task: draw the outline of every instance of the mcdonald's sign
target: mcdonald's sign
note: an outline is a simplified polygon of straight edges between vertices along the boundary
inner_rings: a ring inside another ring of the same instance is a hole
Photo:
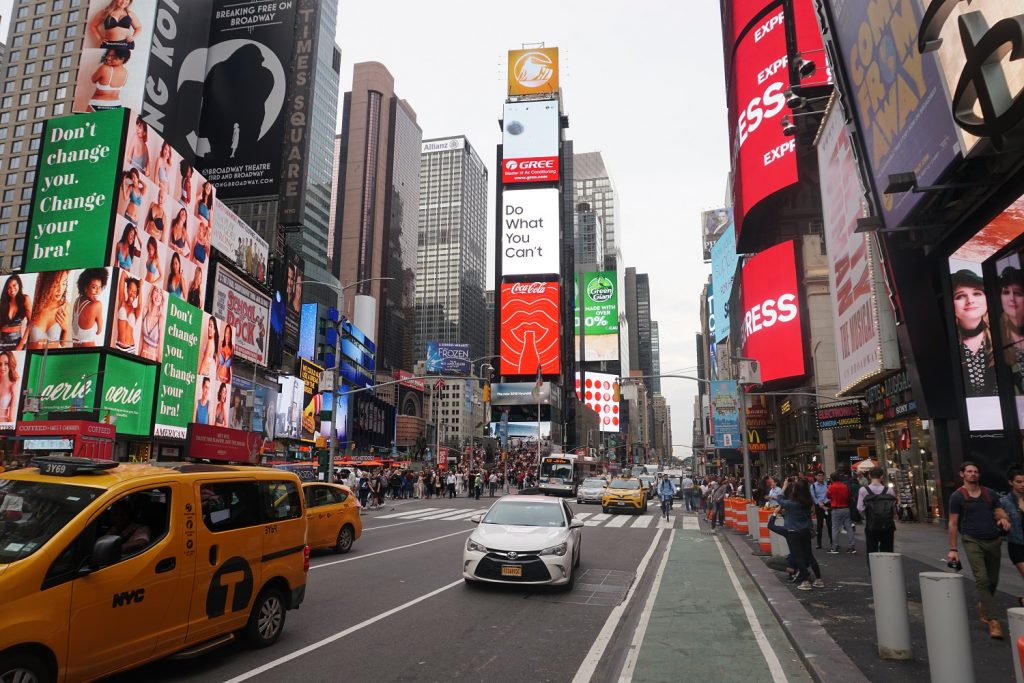
[[[768,445],[762,438],[760,430],[756,429],[748,429],[748,448],[750,452],[766,452],[768,449]]]

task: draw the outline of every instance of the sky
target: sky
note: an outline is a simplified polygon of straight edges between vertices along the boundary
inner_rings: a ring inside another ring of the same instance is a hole
[[[685,1],[646,0],[630,3],[613,0],[522,1],[514,4],[444,0],[426,3],[402,1],[393,3],[340,3],[338,41],[342,51],[342,92],[350,88],[353,63],[378,60],[394,75],[397,94],[412,104],[425,138],[462,134],[476,147],[494,179],[495,146],[502,141],[498,123],[505,95],[507,50],[540,43],[559,48],[564,111],[571,122],[566,134],[577,152],[601,151],[615,184],[620,211],[619,239],[625,265],[650,274],[652,318],[659,323],[662,373],[696,374],[695,335],[699,330],[699,295],[711,269],[701,259],[700,212],[724,205],[728,165],[727,127],[718,0]],[[660,386],[672,409],[673,443],[691,445],[694,381],[664,378]],[[689,457],[690,448],[675,447],[676,457]]]
[[[620,214],[619,238],[624,264],[650,276],[652,316],[659,323],[662,373],[695,374],[696,361],[694,336],[699,330],[699,295],[710,271],[701,255],[700,212],[724,205],[729,155],[718,0],[640,0],[628,4],[617,0],[523,0],[512,4],[463,0],[355,2],[339,2],[337,41],[342,50],[341,93],[349,89],[354,63],[375,60],[385,65],[395,78],[396,92],[414,108],[425,138],[465,134],[488,167],[493,183],[495,146],[502,141],[499,125],[505,93],[507,50],[540,44],[559,48],[563,104],[576,152],[601,151],[616,188]],[[673,444],[691,445],[694,381],[663,378],[662,391],[672,408]],[[0,0],[0,34],[6,37],[13,0]],[[675,456],[690,456],[690,448],[676,446]],[[487,216],[493,217],[493,195]],[[492,225],[489,252],[494,249]]]

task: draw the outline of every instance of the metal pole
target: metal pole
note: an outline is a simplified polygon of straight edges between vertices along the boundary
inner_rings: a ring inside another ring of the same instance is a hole
[[[1012,608],[1007,610],[1007,616],[1009,625],[1010,641],[1014,671],[1016,679],[1016,683],[1024,683],[1024,669],[1021,662],[1020,651],[1018,644],[1020,638],[1024,637],[1024,608]]]
[[[881,659],[898,660],[911,660],[913,656],[906,593],[906,586],[901,553],[876,552],[869,554],[869,560],[873,597],[878,652]]]
[[[748,434],[746,422],[746,393],[744,390],[744,385],[737,383],[737,387],[739,396],[739,425],[741,433],[744,476],[744,496],[749,499],[752,494],[752,484],[750,460]]]
[[[432,394],[432,399],[434,403],[435,421],[435,427],[436,449],[435,456],[439,470],[440,468],[441,459],[440,444],[440,413],[439,396],[440,390],[435,380],[434,386],[434,391]],[[447,470],[447,459],[445,459],[445,470]]]
[[[975,683],[971,651],[971,638],[968,628],[968,620],[965,616],[968,612],[964,592],[964,577],[960,574],[941,572],[921,572],[919,576],[922,598],[930,676],[931,683]]]
[[[324,482],[330,482],[330,477],[337,452],[337,438],[336,431],[337,409],[340,389],[339,384],[340,349],[343,316],[339,309],[339,319],[336,328],[336,335],[334,359],[334,364],[331,372],[333,385],[331,394],[332,398],[331,413],[328,441],[329,447],[329,456],[324,475]],[[343,303],[344,297],[343,291],[339,293]]]

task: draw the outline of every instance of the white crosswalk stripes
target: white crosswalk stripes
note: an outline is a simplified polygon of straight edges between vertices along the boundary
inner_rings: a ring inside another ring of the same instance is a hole
[[[603,513],[595,514],[591,519],[584,521],[585,526],[597,526],[611,517],[611,515]]]
[[[648,528],[655,517],[648,515],[646,516],[642,516],[637,518],[631,526],[633,528]]]
[[[631,521],[627,517],[620,515],[614,517],[604,525],[607,527],[620,527],[626,524],[627,521]]]
[[[697,517],[673,514],[667,522],[658,514],[645,514],[641,515],[596,513],[590,512],[574,512],[574,518],[580,520],[588,527],[599,527],[649,530],[653,528],[667,529],[680,528],[688,530],[700,529]],[[364,524],[376,520],[398,520],[408,522],[443,521],[468,522],[470,517],[487,512],[488,507],[475,508],[451,508],[429,507],[388,513],[380,515],[370,511],[364,515]]]

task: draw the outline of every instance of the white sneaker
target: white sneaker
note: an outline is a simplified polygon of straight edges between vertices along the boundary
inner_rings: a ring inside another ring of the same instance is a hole
[[[823,588],[824,584],[822,579],[816,579],[812,584],[814,588]]]
[[[807,591],[812,590],[812,584],[809,580],[805,580],[797,586],[797,589]]]

